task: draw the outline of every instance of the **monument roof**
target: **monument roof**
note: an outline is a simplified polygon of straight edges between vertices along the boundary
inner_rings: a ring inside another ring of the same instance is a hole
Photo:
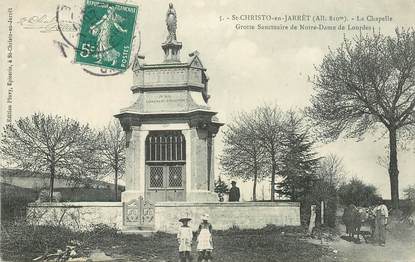
[[[169,111],[149,112],[142,112],[132,109],[134,108],[129,107],[120,110],[120,113],[115,115],[116,116],[124,114],[144,115],[188,115],[194,113],[204,113],[208,114],[215,115],[218,113],[209,109],[194,109],[187,111]],[[217,118],[214,120],[218,120]]]
[[[187,62],[179,62],[181,61],[171,62],[153,63],[149,64],[145,63],[144,62],[142,57],[142,62],[138,61],[137,65],[133,69],[133,71],[151,69],[173,68],[185,68],[189,67],[201,69],[201,70],[206,71],[204,67],[200,58],[199,53],[196,49],[195,51],[189,54],[189,58]]]

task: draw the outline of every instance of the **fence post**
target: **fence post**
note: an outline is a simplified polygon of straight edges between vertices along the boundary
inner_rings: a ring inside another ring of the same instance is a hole
[[[309,224],[308,233],[311,235],[312,232],[314,227],[315,227],[316,213],[316,205],[311,205],[310,219]]]

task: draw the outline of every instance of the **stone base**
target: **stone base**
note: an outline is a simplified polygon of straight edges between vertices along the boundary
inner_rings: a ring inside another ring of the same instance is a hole
[[[179,219],[185,216],[191,217],[192,219],[189,225],[193,231],[196,231],[200,222],[202,214],[209,214],[209,221],[213,225],[213,229],[220,230],[225,230],[234,227],[238,227],[242,229],[256,229],[264,227],[269,224],[280,226],[300,226],[300,204],[296,202],[232,202],[202,203],[198,202],[194,203],[190,202],[160,202],[155,204],[154,209],[154,228],[139,228],[136,226],[125,226],[123,222],[123,204],[119,202],[65,202],[61,203],[31,203],[28,207],[27,218],[30,222],[41,225],[59,225],[68,227],[77,230],[88,230],[93,229],[94,225],[102,223],[122,230],[124,233],[149,234],[154,231],[160,231],[172,233],[177,233],[177,229],[180,225]]]
[[[219,202],[219,199],[217,194],[213,192],[207,191],[196,191],[192,192],[187,192],[186,197],[186,202],[204,202],[202,203],[209,202]]]
[[[130,201],[134,199],[138,199],[141,195],[142,196],[144,197],[144,193],[140,191],[125,191],[121,193],[121,202],[126,202]]]
[[[189,225],[193,231],[196,231],[201,220],[202,214],[209,214],[209,221],[215,230],[225,230],[233,227],[237,227],[241,229],[257,229],[262,228],[270,224],[278,226],[300,226],[300,204],[297,202],[229,202],[207,203],[171,202],[160,202],[155,204],[155,230],[170,233],[177,233],[177,229],[180,225],[179,219],[184,216],[192,218]]]

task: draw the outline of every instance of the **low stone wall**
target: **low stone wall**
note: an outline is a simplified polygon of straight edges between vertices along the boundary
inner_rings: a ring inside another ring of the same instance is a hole
[[[201,216],[206,213],[209,214],[209,219],[215,230],[224,230],[236,226],[242,229],[254,229],[264,227],[269,224],[273,224],[279,226],[300,226],[300,205],[296,202],[239,202],[233,203],[229,202],[201,203],[177,202],[161,202],[155,204],[154,211],[154,229],[158,231],[176,233],[180,223],[178,219],[184,216],[189,216],[193,219],[190,224],[193,230],[197,230],[198,225],[201,221]],[[62,225],[77,230],[83,230],[88,229],[97,224],[104,224],[121,229],[123,228],[123,206],[122,202],[64,202],[60,203],[31,203],[28,207],[27,217],[32,223],[54,225]]]
[[[111,227],[122,228],[123,220],[123,207],[121,202],[62,202],[60,203],[29,203],[27,210],[27,217],[30,222],[42,225],[62,225],[77,230],[83,230],[88,229],[92,226],[98,224],[105,224],[111,226]]]
[[[273,224],[279,226],[300,226],[300,204],[296,202],[237,202],[207,203],[168,202],[163,202],[155,204],[155,230],[174,233],[180,225],[179,218],[187,215],[192,218],[190,225],[193,230],[197,230],[198,225],[201,221],[201,216],[206,213],[209,214],[209,220],[215,230],[224,230],[236,226],[242,229],[251,229],[262,228],[269,224]]]

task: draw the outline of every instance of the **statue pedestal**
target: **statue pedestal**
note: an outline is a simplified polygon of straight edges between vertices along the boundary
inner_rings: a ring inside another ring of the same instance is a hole
[[[165,58],[164,61],[165,63],[174,62],[180,62],[180,51],[182,47],[182,42],[172,41],[170,42],[164,43],[162,44],[162,48],[165,54]]]

